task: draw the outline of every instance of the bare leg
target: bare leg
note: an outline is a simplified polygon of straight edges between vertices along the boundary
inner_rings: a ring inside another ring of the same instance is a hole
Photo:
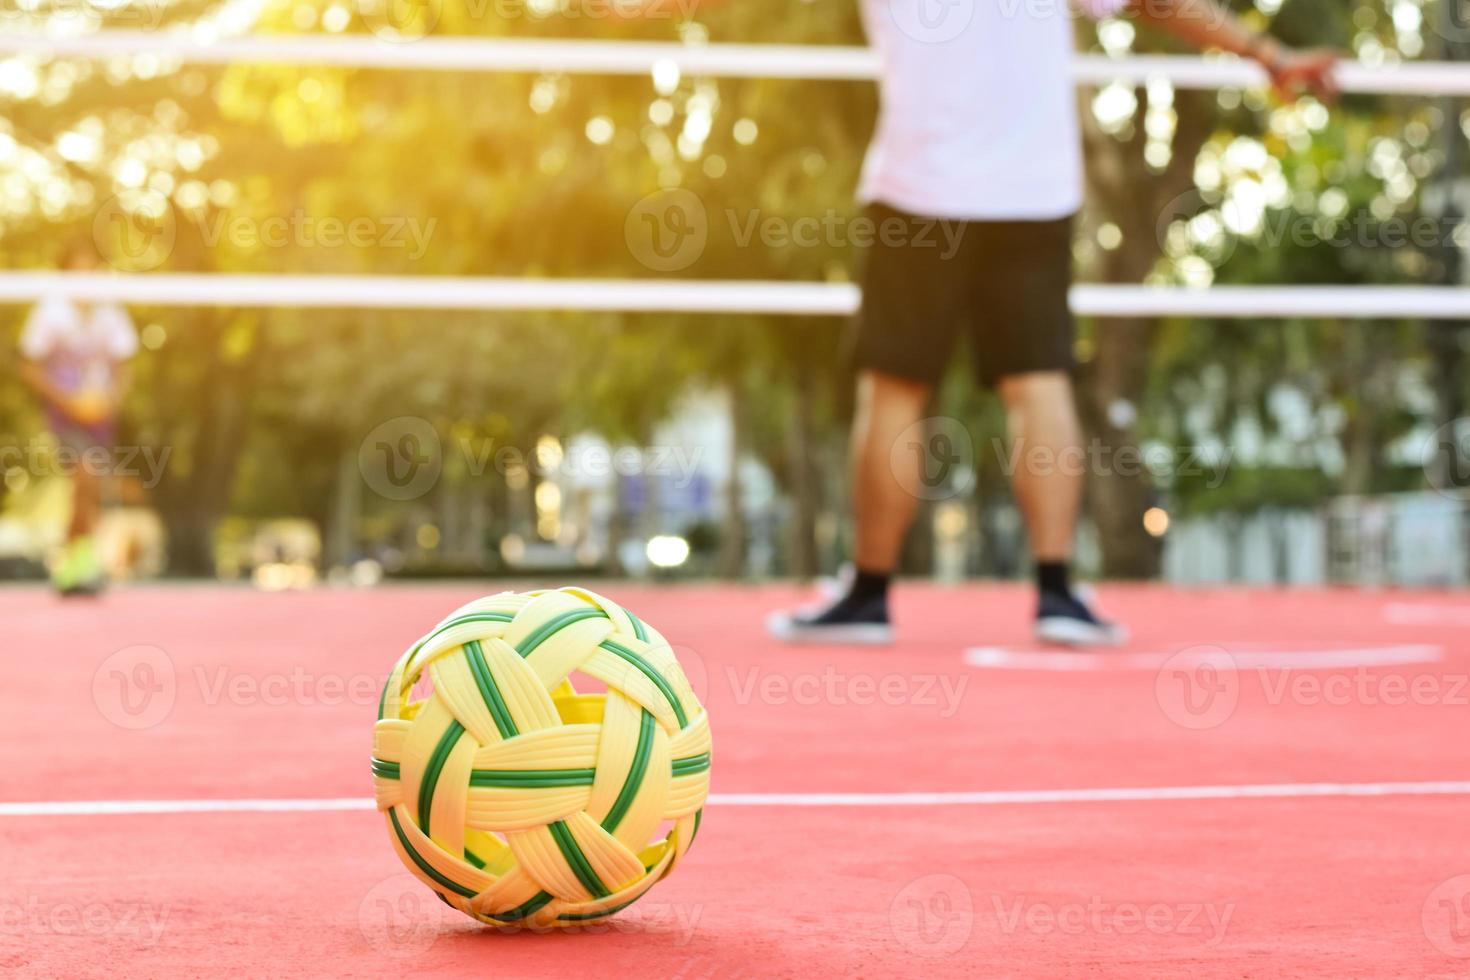
[[[100,476],[91,471],[80,461],[72,475],[72,512],[66,535],[66,544],[52,573],[53,584],[65,594],[92,593],[100,586],[95,547],[91,537],[99,521],[101,507],[102,485]]]
[[[1037,582],[1040,592],[1035,634],[1043,642],[1068,645],[1115,645],[1127,639],[1125,630],[1099,618],[1071,591],[1068,574],[1086,467],[1070,381],[1064,372],[1035,372],[1004,378],[999,389],[1006,407],[1016,466],[1011,483],[1027,524],[1031,547],[1037,566]]]
[[[894,445],[907,428],[923,418],[933,390],[929,385],[865,369],[858,377],[857,402],[851,441],[854,516],[856,524],[856,563],[859,569],[872,572],[889,573],[896,567],[905,536],[917,508],[917,499],[904,485],[914,486],[916,477],[895,472],[895,463],[910,458],[904,453],[893,453]],[[916,471],[923,461],[915,454],[912,464]]]
[[[99,518],[101,505],[101,478],[92,472],[84,465],[79,464],[73,476],[73,505],[67,540],[72,541],[91,535],[95,528]]]
[[[1039,562],[1065,562],[1070,560],[1085,471],[1082,442],[1069,376],[1060,370],[1016,375],[1001,380],[999,391],[1007,411],[1008,428],[1017,464],[1012,479],[1013,490],[1025,518],[1033,557]]]
[[[922,419],[931,394],[931,386],[868,370],[858,378],[856,411],[851,436],[851,458],[856,539],[855,557],[858,571],[843,596],[822,609],[774,613],[767,627],[777,638],[792,642],[887,643],[893,638],[888,616],[887,598],[890,576],[897,564],[904,539],[918,505],[914,491],[924,459],[898,444],[906,430]]]

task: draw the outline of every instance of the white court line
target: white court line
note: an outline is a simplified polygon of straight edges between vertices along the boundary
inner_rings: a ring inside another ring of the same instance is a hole
[[[1170,652],[1088,652],[1041,650],[1018,650],[996,647],[978,647],[965,650],[964,661],[971,666],[983,668],[1054,671],[1158,670],[1166,664],[1183,668],[1194,662],[1212,664],[1218,669],[1314,670],[1437,662],[1443,658],[1443,647],[1425,644],[1319,650],[1240,650],[1218,645],[1203,644]],[[1191,650],[1198,651],[1196,656],[1185,656]]]
[[[1401,625],[1447,625],[1470,626],[1470,605],[1456,604],[1394,603],[1386,604],[1383,610],[1384,621]]]
[[[1307,783],[961,792],[839,793],[754,793],[710,794],[709,803],[718,806],[826,807],[943,806],[977,806],[1107,802],[1135,802],[1220,799],[1425,796],[1470,796],[1470,780],[1454,781],[1378,783]],[[376,808],[372,798],[244,799],[50,801],[0,803],[0,816],[109,816],[113,815],[278,812],[364,811]]]

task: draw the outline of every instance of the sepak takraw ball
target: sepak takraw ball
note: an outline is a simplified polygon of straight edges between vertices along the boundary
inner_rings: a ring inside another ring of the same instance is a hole
[[[682,858],[697,832],[709,785],[711,742],[708,719],[669,645],[658,632],[615,603],[584,589],[567,589],[491,595],[457,609],[401,657],[385,685],[374,730],[373,773],[377,808],[385,814],[390,840],[405,866],[453,907],[489,924],[583,925],[611,915],[640,898]],[[605,693],[580,693],[569,678],[575,673],[599,682]],[[653,834],[668,821],[671,829],[659,840]]]

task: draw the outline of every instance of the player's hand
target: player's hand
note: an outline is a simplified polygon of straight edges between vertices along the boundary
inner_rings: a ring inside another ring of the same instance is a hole
[[[1305,92],[1330,105],[1337,100],[1340,91],[1335,76],[1335,70],[1340,53],[1331,49],[1313,49],[1302,51],[1286,49],[1272,43],[1262,47],[1256,54],[1257,59],[1269,74],[1273,89],[1280,99],[1291,102]]]

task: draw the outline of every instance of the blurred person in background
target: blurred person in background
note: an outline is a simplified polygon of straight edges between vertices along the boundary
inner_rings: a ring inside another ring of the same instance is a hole
[[[1072,550],[1085,473],[1082,435],[1072,393],[1074,323],[1066,300],[1072,280],[1072,221],[1083,199],[1079,123],[1071,61],[1074,35],[1066,3],[1047,0],[1009,4],[978,0],[862,0],[865,28],[879,58],[880,112],[858,191],[877,232],[865,256],[861,309],[853,330],[858,394],[851,441],[856,573],[838,600],[809,610],[774,613],[768,626],[775,637],[798,642],[889,643],[888,587],[918,503],[915,491],[927,460],[897,443],[914,437],[961,336],[968,340],[978,380],[999,392],[1018,459],[1011,483],[1027,527],[1038,593],[1033,632],[1042,642],[1081,645],[1121,643],[1123,630],[1100,617],[1071,584]],[[1076,0],[1089,16],[1132,16],[1201,49],[1216,49],[1258,62],[1283,98],[1307,91],[1327,102],[1335,96],[1333,51],[1293,51],[1251,30],[1215,0]]]
[[[64,545],[52,568],[53,585],[64,595],[96,593],[104,586],[105,575],[93,536],[101,513],[104,480],[111,470],[116,418],[130,381],[128,362],[138,350],[138,336],[129,314],[118,305],[89,303],[60,292],[43,298],[29,315],[20,338],[21,377],[38,396],[58,445],[58,467],[72,479],[72,509]],[[97,256],[90,241],[71,245],[63,256],[63,268],[70,272],[91,272],[97,269]]]

